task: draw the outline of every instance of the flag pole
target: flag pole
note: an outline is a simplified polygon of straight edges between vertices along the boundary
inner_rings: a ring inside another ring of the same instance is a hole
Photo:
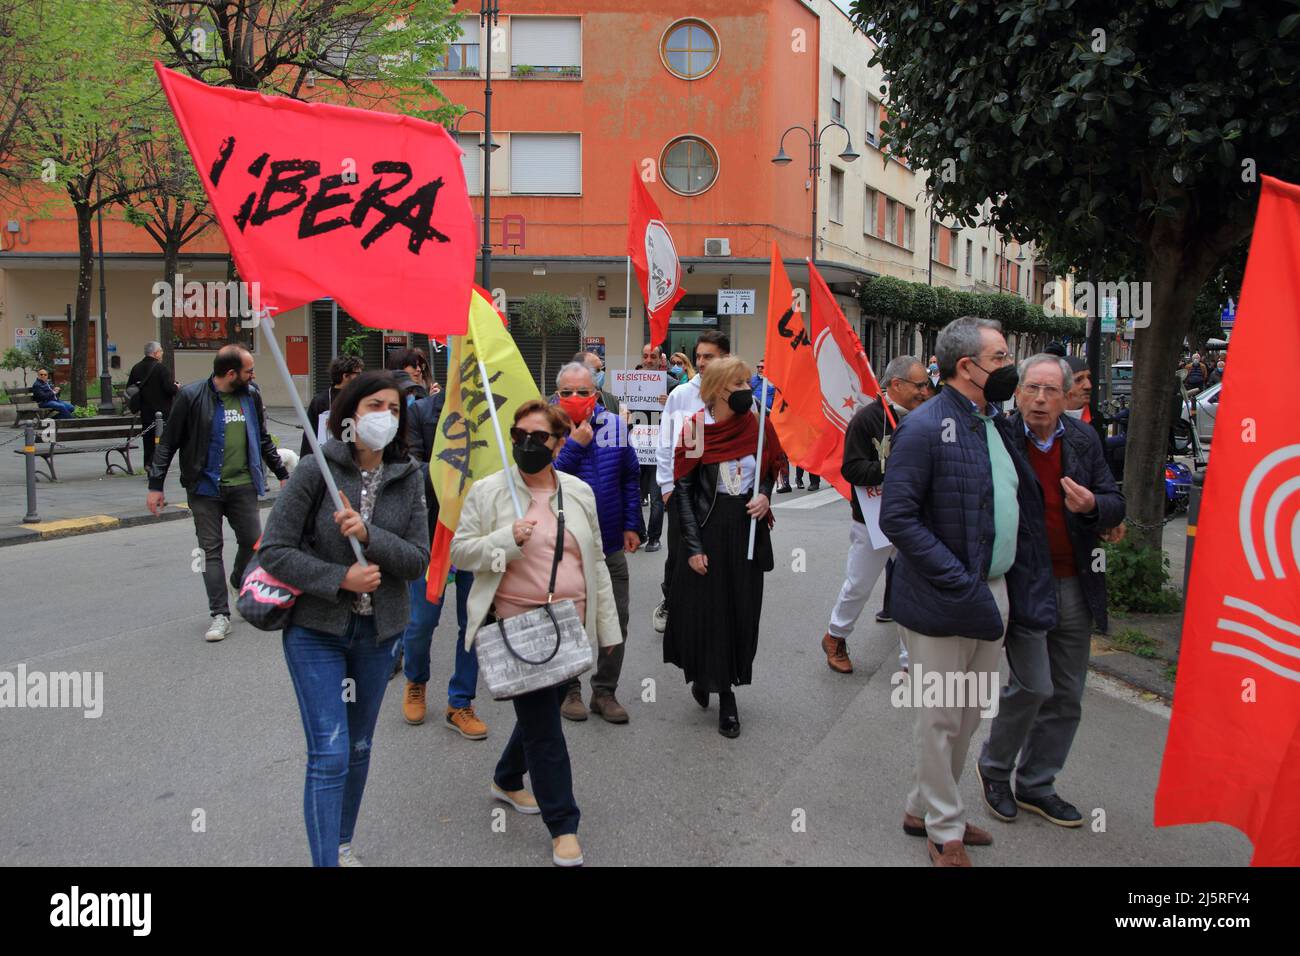
[[[628,364],[630,325],[630,298],[631,276],[631,259],[629,254],[626,259],[625,294],[625,343],[623,360],[624,388],[626,393],[626,373],[628,369]]]
[[[511,462],[507,454],[503,435],[486,368],[479,349],[475,340],[474,347],[476,360],[504,470],[507,475],[506,484],[510,494],[517,519],[523,520],[525,512],[520,502],[514,481],[510,476]],[[471,318],[466,332],[473,341],[473,318]]]
[[[766,394],[769,385],[765,375],[761,379],[761,393],[759,397],[759,417],[760,421],[753,490],[751,496],[751,502],[759,493],[765,435],[765,427],[767,406],[766,401]],[[751,517],[751,526],[749,536],[747,558],[753,561],[757,522],[757,517]]]
[[[297,413],[312,451],[317,457],[319,468],[335,510],[341,511],[344,507],[337,485],[324,457],[314,426],[311,422],[295,387],[285,359],[274,333],[274,322],[268,308],[255,313],[254,328],[260,327],[266,330],[263,340],[287,386],[291,401]],[[358,563],[364,567],[368,566],[359,541],[349,534],[348,538]]]

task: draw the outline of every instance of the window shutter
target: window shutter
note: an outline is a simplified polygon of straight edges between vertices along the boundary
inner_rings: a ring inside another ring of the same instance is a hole
[[[876,227],[876,235],[881,238],[886,238],[885,234],[887,211],[887,197],[882,193],[878,193],[877,196],[878,205]]]
[[[581,22],[578,18],[556,17],[511,17],[511,66],[556,67],[581,65]]]
[[[576,195],[581,194],[581,148],[579,134],[535,134],[513,133],[510,138],[511,192],[515,194],[543,194]]]
[[[469,195],[481,195],[482,189],[480,173],[482,150],[480,146],[480,135],[475,133],[467,134],[457,134],[457,142],[463,152],[462,163]]]
[[[514,321],[522,305],[521,300],[507,300],[507,314],[512,323],[511,334],[528,370],[537,384],[544,399],[549,398],[555,390],[555,378],[560,368],[568,362],[581,346],[578,330],[576,326],[548,335],[546,341],[546,381],[542,381],[542,337],[535,335],[524,335],[515,330]],[[574,317],[581,315],[581,304],[573,298],[571,304]]]
[[[905,213],[901,204],[898,204],[898,211],[895,222],[896,234],[895,241],[900,247],[905,245],[904,236],[904,227]]]

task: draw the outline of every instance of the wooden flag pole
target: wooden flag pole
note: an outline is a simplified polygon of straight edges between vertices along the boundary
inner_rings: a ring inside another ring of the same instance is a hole
[[[767,405],[765,398],[769,383],[764,375],[761,379],[761,393],[759,397],[760,422],[757,454],[756,459],[753,490],[751,496],[751,502],[760,492],[760,481],[762,473],[762,461],[765,438],[765,428]],[[747,558],[752,561],[754,556],[754,549],[756,536],[757,518],[751,516],[751,525],[748,544]]]
[[[314,425],[310,421],[308,415],[294,384],[286,362],[274,332],[274,322],[268,308],[255,313],[254,327],[265,329],[263,340],[287,386],[291,401],[303,426],[305,435],[314,454],[335,511],[341,511],[344,507],[339,491],[321,448]],[[364,567],[368,566],[359,541],[349,534],[348,538],[358,563]]]

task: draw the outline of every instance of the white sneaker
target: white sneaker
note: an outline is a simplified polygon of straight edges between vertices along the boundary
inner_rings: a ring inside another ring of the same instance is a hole
[[[204,637],[207,642],[217,642],[225,639],[231,628],[229,616],[222,614],[212,615],[211,623]]]
[[[655,631],[661,633],[665,633],[668,617],[666,600],[661,602],[654,610],[652,614],[652,624]]]
[[[340,867],[363,867],[363,865],[353,854],[350,842],[339,845],[338,863]]]

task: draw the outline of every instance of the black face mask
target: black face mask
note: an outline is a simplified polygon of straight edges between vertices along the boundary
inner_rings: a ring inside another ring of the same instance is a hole
[[[753,404],[753,391],[747,388],[733,391],[728,398],[728,404],[732,411],[737,414],[742,414],[751,409]]]
[[[534,444],[530,441],[513,444],[513,457],[521,472],[528,474],[535,474],[545,469],[552,462],[552,452],[547,446]]]
[[[1018,373],[1014,364],[1001,367],[988,374],[983,389],[986,400],[992,403],[1001,403],[1011,398],[1018,385]],[[983,367],[973,362],[977,367],[984,371]]]

